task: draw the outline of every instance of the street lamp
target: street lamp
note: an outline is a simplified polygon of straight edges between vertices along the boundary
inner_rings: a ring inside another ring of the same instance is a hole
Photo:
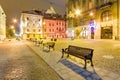
[[[78,8],[75,12],[76,16],[80,15],[81,12]]]
[[[93,16],[93,12],[90,12],[90,16]]]
[[[16,28],[17,30],[17,26],[18,20],[15,18],[12,19],[12,24],[14,28],[14,34],[16,34],[17,33]]]
[[[13,19],[13,23],[17,23],[17,19]]]

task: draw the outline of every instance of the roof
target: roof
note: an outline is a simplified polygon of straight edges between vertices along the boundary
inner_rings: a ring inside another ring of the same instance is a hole
[[[39,15],[43,15],[42,11],[36,10],[32,10],[28,11],[22,11],[22,13],[32,14]]]
[[[63,19],[62,15],[57,14],[54,10],[51,10],[52,8],[51,9],[39,11],[40,10],[32,10],[26,11],[22,11],[22,13],[25,13],[30,14],[43,16],[45,19],[55,19],[64,20],[64,17]]]

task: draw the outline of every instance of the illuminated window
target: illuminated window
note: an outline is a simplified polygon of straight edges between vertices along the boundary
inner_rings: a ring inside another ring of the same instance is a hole
[[[30,34],[27,34],[27,38],[31,37],[30,36]]]
[[[112,12],[108,10],[109,11],[104,11],[101,16],[101,21],[103,22],[107,21],[111,21],[112,19]]]

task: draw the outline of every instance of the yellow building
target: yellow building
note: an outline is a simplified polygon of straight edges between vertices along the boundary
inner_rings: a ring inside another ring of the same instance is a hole
[[[68,0],[67,5],[67,21],[68,33],[69,31],[68,36],[70,33],[69,29],[70,31],[71,29],[73,33],[74,32],[73,36],[78,38],[93,39],[120,39],[120,15],[119,17],[120,11],[119,5],[120,1],[118,0]]]
[[[4,40],[6,37],[6,16],[1,6],[0,7],[0,40]]]

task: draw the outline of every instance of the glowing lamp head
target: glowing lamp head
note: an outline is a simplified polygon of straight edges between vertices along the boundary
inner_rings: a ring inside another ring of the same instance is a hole
[[[13,22],[16,23],[17,23],[17,19],[13,19]]]
[[[80,14],[80,10],[78,8],[75,12],[76,15],[79,15]]]

